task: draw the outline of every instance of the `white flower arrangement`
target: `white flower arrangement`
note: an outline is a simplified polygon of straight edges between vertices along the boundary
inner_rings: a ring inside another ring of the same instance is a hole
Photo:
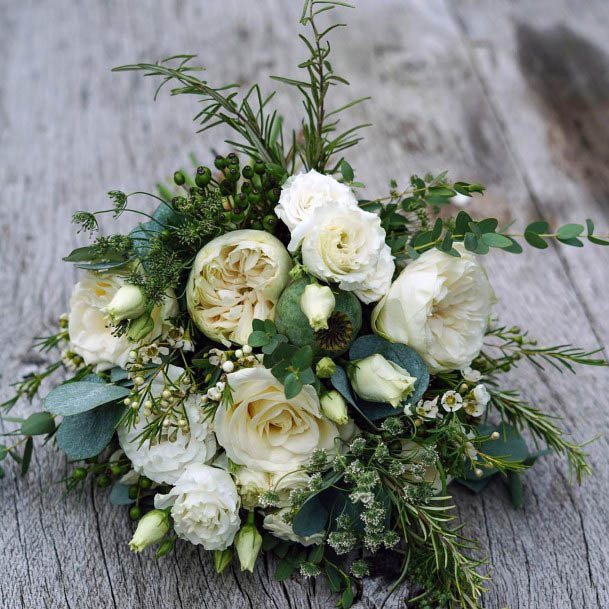
[[[565,438],[553,415],[546,415],[504,385],[503,375],[524,359],[572,370],[575,364],[606,366],[597,353],[563,345],[542,347],[519,328],[499,325],[491,316],[495,295],[480,258],[491,251],[522,252],[520,236],[498,228],[496,218],[475,219],[462,209],[452,218],[439,207],[484,192],[482,185],[448,181],[446,175],[411,176],[403,189],[392,181],[388,195],[368,200],[344,154],[360,140],[358,128],[340,131],[335,116],[350,106],[327,113],[331,85],[340,82],[328,61],[327,31],[315,27],[316,16],[343,3],[306,0],[301,23],[311,29],[305,81],[282,79],[302,93],[307,116],[298,130],[284,135],[282,118],[268,108],[256,85],[244,100],[198,79],[183,56],[160,63],[121,67],[179,82],[174,94],[201,92],[203,125],[223,123],[237,132],[236,152],[216,157],[213,168],[199,165],[192,176],[181,170],[152,199],[159,205],[152,215],[129,208],[131,195],[112,190],[114,217],[134,211],[150,218],[126,235],[103,236],[65,257],[84,271],[71,296],[69,313],[61,317],[57,333],[39,343],[43,351],[58,347],[57,362],[16,384],[16,395],[0,406],[8,411],[21,397],[34,397],[45,379],[61,369],[69,376],[44,397],[44,410],[21,422],[16,445],[0,446],[0,458],[11,454],[27,472],[36,435],[52,438],[73,464],[67,490],[81,489],[90,478],[101,488],[112,486],[111,501],[128,507],[129,518],[140,523],[129,545],[135,553],[157,544],[157,558],[171,552],[179,538],[213,552],[218,573],[238,559],[242,570],[253,571],[261,551],[277,554],[282,576],[298,570],[307,577],[324,572],[343,609],[354,601],[355,580],[367,574],[365,559],[349,563],[354,551],[367,556],[393,548],[400,552],[404,576],[417,579],[427,606],[480,608],[487,576],[452,522],[449,482],[480,492],[495,475],[508,474],[514,504],[521,502],[521,475],[542,453],[529,449],[521,429],[565,458],[579,481],[590,472],[583,446]],[[580,246],[584,227],[573,223],[552,232],[546,222],[533,222],[524,230],[524,242],[543,250],[551,238],[566,246]],[[94,234],[103,212],[77,212],[73,221]],[[587,221],[588,237],[593,244],[609,245]]]

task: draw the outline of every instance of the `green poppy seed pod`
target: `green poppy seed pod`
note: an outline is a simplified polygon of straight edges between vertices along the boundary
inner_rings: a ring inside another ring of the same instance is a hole
[[[259,175],[263,175],[266,171],[265,163],[261,160],[257,160],[254,164],[254,172]]]
[[[227,163],[225,159],[221,155],[217,155],[214,161],[214,165],[218,170],[222,170],[226,167]]]
[[[176,171],[174,174],[173,178],[176,185],[181,186],[185,183],[185,178],[184,174],[180,171]]]
[[[248,165],[243,168],[242,173],[243,177],[247,180],[251,180],[254,174],[253,168],[249,165]]]

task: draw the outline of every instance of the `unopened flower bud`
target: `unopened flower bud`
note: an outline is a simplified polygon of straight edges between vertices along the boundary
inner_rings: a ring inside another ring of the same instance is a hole
[[[322,396],[320,402],[323,414],[331,421],[339,425],[343,425],[347,423],[349,419],[345,400],[336,390],[332,390]]]
[[[135,319],[143,315],[146,310],[147,304],[146,298],[140,287],[129,284],[124,284],[116,293],[108,305],[104,308],[104,312],[108,314],[112,323],[116,324],[121,321],[127,319]]]
[[[316,375],[320,378],[329,378],[335,373],[337,368],[335,362],[329,357],[324,357],[319,360],[316,366]]]
[[[129,340],[136,342],[142,339],[150,333],[154,328],[154,322],[150,316],[146,312],[144,314],[130,322],[127,334]]]
[[[250,512],[247,523],[240,529],[235,539],[235,547],[239,558],[242,571],[246,570],[252,572],[259,552],[262,544],[262,537],[253,523],[253,512]]]
[[[300,308],[306,316],[312,329],[315,331],[328,328],[328,319],[332,313],[336,303],[334,295],[328,286],[322,286],[315,284],[310,284],[305,287],[300,299]]]
[[[134,552],[140,552],[150,545],[157,543],[166,535],[170,528],[169,517],[165,511],[156,509],[145,514],[139,522],[137,528],[133,537],[129,543],[130,549]]]
[[[233,555],[232,549],[228,548],[224,550],[216,550],[213,552],[214,566],[217,573],[220,574],[229,566],[232,561]]]

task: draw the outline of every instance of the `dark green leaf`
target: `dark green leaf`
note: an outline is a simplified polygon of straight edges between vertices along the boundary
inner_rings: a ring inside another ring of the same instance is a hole
[[[455,482],[467,488],[476,494],[478,494],[486,489],[492,478],[491,476],[485,478],[479,479],[475,479],[455,478]]]
[[[26,441],[21,463],[21,475],[23,476],[28,472],[31,461],[33,450],[33,438],[29,436]]]
[[[32,436],[50,434],[55,431],[55,422],[53,416],[47,412],[38,412],[29,416],[21,425],[21,432],[23,435]]]
[[[596,237],[591,236],[587,239],[592,243],[598,245],[605,246],[609,246],[609,241],[601,239]]]
[[[487,218],[477,223],[477,225],[482,234],[487,233],[494,233],[497,228],[498,224],[498,220],[494,218]]]
[[[522,247],[517,241],[510,237],[511,245],[508,247],[504,248],[504,251],[509,252],[507,253],[519,254],[523,252],[523,248]]]
[[[343,593],[341,599],[341,605],[342,609],[348,609],[352,606],[354,598],[351,582],[349,581],[346,588]]]
[[[297,396],[300,392],[302,390],[303,384],[299,378],[293,373],[289,373],[285,378],[284,383],[284,390],[286,399],[291,399]]]
[[[525,233],[544,234],[548,233],[549,227],[548,223],[544,221],[537,221],[528,225],[525,230]]]
[[[444,238],[440,244],[439,247],[440,250],[447,253],[452,249],[453,243],[452,235],[450,231],[449,231],[445,234]]]
[[[437,218],[434,224],[434,226],[431,233],[431,240],[434,241],[438,240],[442,233],[443,226],[443,222],[441,218]]]
[[[510,494],[512,505],[515,509],[521,508],[524,502],[523,493],[523,487],[521,477],[517,472],[508,472],[507,478]]]
[[[56,436],[58,445],[66,454],[70,460],[80,460],[97,456],[110,442],[114,434],[116,426],[123,414],[124,406],[110,403],[89,411],[74,415],[65,417],[59,427]]]
[[[457,214],[455,222],[455,230],[457,234],[464,234],[467,232],[469,224],[472,222],[472,218],[465,211],[461,210]]]
[[[248,344],[254,348],[261,347],[268,344],[270,342],[270,338],[266,332],[258,330],[254,330],[250,335],[248,339]]]
[[[325,569],[325,573],[328,584],[328,586],[333,593],[339,593],[342,588],[343,578],[337,568],[330,563],[326,563]]]
[[[305,345],[296,352],[292,358],[292,364],[295,368],[299,370],[303,370],[310,367],[312,363],[313,359],[313,351],[310,345]]]
[[[588,236],[592,236],[594,232],[594,223],[591,219],[587,219],[586,222],[587,232]]]
[[[455,195],[455,190],[442,186],[432,186],[428,188],[429,195],[438,196],[443,198],[447,198],[451,197]]]
[[[4,460],[6,457],[8,453],[8,450],[6,446],[4,445],[0,445],[0,461]]]
[[[557,237],[557,240],[562,243],[569,246],[576,247],[583,247],[583,243],[580,239],[576,238],[565,238]]]
[[[526,241],[532,246],[539,249],[544,249],[548,247],[548,245],[543,238],[539,237],[537,233],[529,231],[525,231],[524,236]]]
[[[487,232],[482,235],[482,239],[485,244],[491,247],[500,248],[506,248],[512,246],[512,240],[506,236],[496,233],[491,232]]]
[[[468,251],[475,252],[478,246],[478,238],[475,234],[471,232],[466,232],[464,239],[464,246]]]
[[[69,416],[85,412],[104,404],[117,401],[128,396],[130,392],[127,388],[109,384],[101,384],[96,382],[78,381],[63,384],[52,390],[44,400],[45,407],[50,412],[57,415]]]
[[[350,165],[347,161],[343,159],[340,164],[340,171],[343,178],[345,182],[349,183],[353,182],[354,176],[354,171]]]
[[[274,579],[279,582],[284,581],[290,577],[295,572],[299,565],[287,558],[280,560],[275,571],[274,575]]]
[[[557,233],[557,237],[561,240],[567,240],[576,238],[580,236],[584,230],[584,226],[577,224],[566,224],[558,229]]]

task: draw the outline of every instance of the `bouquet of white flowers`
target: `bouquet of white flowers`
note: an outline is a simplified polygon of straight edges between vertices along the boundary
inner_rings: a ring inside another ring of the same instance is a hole
[[[565,458],[579,482],[589,471],[583,447],[566,439],[557,422],[502,385],[501,376],[522,360],[572,371],[575,364],[606,366],[600,355],[566,345],[543,347],[517,327],[503,326],[491,317],[495,294],[479,258],[492,250],[518,255],[524,243],[543,250],[552,239],[565,246],[582,246],[583,233],[589,242],[606,247],[608,240],[595,234],[592,220],[551,230],[545,221],[533,222],[518,236],[492,218],[475,219],[463,210],[450,217],[450,200],[484,193],[481,184],[449,181],[446,174],[411,177],[403,187],[392,181],[388,195],[370,200],[357,195],[364,187],[343,155],[360,140],[361,125],[342,130],[338,116],[363,99],[332,109],[328,94],[345,80],[333,71],[327,39],[334,26],[320,27],[319,15],[344,3],[306,0],[302,16],[307,57],[301,65],[303,79],[274,77],[299,92],[306,112],[302,123],[289,133],[257,84],[240,99],[234,85],[215,87],[198,78],[191,56],[176,56],[158,63],[121,66],[176,84],[171,93],[199,97],[202,131],[221,124],[236,132],[231,153],[188,171],[181,169],[155,193],[110,191],[111,209],[74,214],[80,229],[95,234],[104,213],[116,218],[130,212],[145,219],[128,233],[96,237],[64,258],[83,271],[56,334],[38,341],[43,352],[58,348],[62,354],[46,368],[16,383],[16,394],[0,407],[6,413],[21,397],[34,398],[45,378],[66,371],[68,376],[43,398],[43,410],[25,419],[1,417],[18,424],[13,445],[0,445],[0,460],[10,456],[28,471],[36,435],[52,441],[75,466],[65,482],[69,490],[81,489],[88,480],[110,490],[110,501],[123,506],[138,525],[129,547],[136,553],[156,544],[156,557],[165,556],[181,538],[212,552],[218,573],[236,559],[243,570],[252,571],[260,551],[277,555],[276,579],[324,574],[342,609],[351,606],[371,556],[380,551],[393,553],[405,577],[419,586],[421,605],[478,608],[488,575],[475,547],[452,521],[449,484],[462,484],[478,494],[495,475],[507,480],[514,506],[522,503],[522,472],[549,450]],[[152,207],[131,205],[145,196]]]

